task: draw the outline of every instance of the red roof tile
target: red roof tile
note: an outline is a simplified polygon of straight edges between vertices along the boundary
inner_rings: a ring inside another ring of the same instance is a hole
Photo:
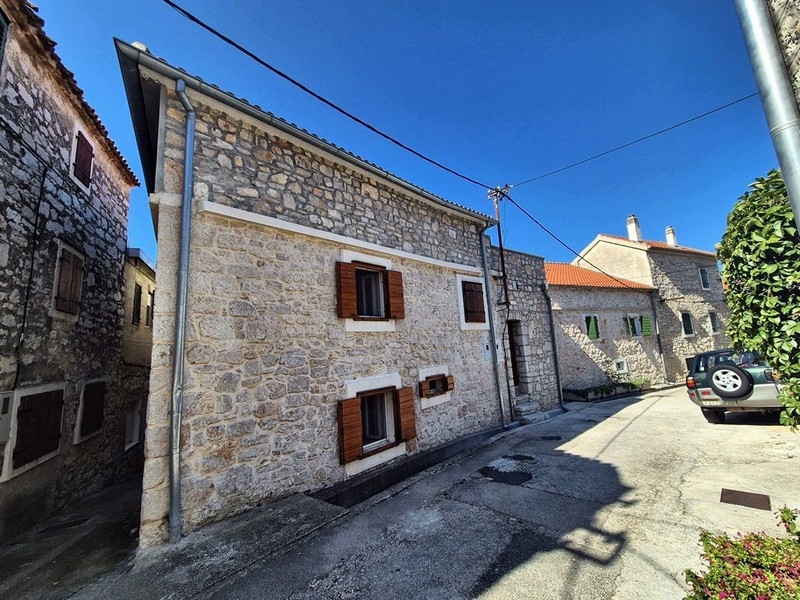
[[[653,290],[654,288],[648,285],[620,278],[613,277],[600,272],[564,263],[557,263],[545,262],[545,270],[548,286],[568,286],[624,289],[628,288],[638,290]]]

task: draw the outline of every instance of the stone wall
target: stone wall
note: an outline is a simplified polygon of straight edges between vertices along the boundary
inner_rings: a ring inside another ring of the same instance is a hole
[[[400,190],[351,167],[347,160],[333,158],[231,109],[226,112],[203,97],[190,93],[198,118],[194,194],[195,209],[192,226],[181,469],[184,531],[272,498],[326,487],[346,479],[346,468],[339,463],[337,404],[347,397],[346,382],[377,375],[399,375],[402,385],[414,387],[417,436],[407,444],[410,454],[501,423],[490,359],[486,358],[489,330],[463,330],[460,322],[458,273],[480,274],[479,222]],[[164,541],[168,503],[168,442],[174,310],[182,171],[184,114],[170,93],[159,168],[162,185],[150,199],[158,205],[159,258],[157,266],[159,297],[156,307],[142,508],[141,547]],[[394,321],[394,331],[352,332],[337,316],[335,270],[346,249],[387,260],[403,275],[405,318]],[[455,389],[444,403],[423,408],[417,387],[420,370],[443,366],[455,379]],[[269,225],[264,216],[313,229],[310,234]],[[236,219],[212,213],[207,203],[241,211]],[[328,233],[347,237],[323,239]]]
[[[563,387],[567,389],[582,389],[607,384],[609,372],[614,372],[614,360],[626,359],[629,372],[621,376],[622,380],[646,379],[653,383],[663,383],[664,377],[658,350],[654,323],[652,336],[631,337],[627,330],[624,318],[631,315],[648,315],[652,319],[652,310],[648,295],[630,290],[617,289],[582,288],[567,286],[550,286],[549,290],[552,300],[560,367]],[[586,315],[597,315],[600,338],[592,341],[586,333],[585,319]]]
[[[124,267],[124,318],[122,324],[122,358],[125,364],[149,367],[151,362],[152,344],[152,323],[147,324],[147,310],[149,299],[149,293],[155,291],[155,274],[151,268],[139,258],[127,257]],[[139,322],[135,323],[133,317],[135,301],[135,287],[137,283],[141,288],[141,304],[139,318]]]
[[[776,26],[776,32],[782,49],[790,80],[796,97],[800,103],[800,55],[797,51],[800,47],[800,4],[795,0],[767,0]]]
[[[649,256],[653,284],[659,291],[660,300],[657,304],[659,325],[664,347],[665,362],[669,379],[674,382],[681,382],[686,374],[686,359],[699,352],[727,347],[731,341],[724,332],[730,313],[725,300],[718,268],[713,258],[687,253],[664,252],[650,251]],[[693,336],[684,336],[681,318],[681,312],[691,313],[695,331]],[[712,333],[709,315],[710,311],[716,312],[722,324],[720,334]],[[699,267],[705,267],[709,275],[709,290],[702,290]]]
[[[92,120],[81,113],[54,72],[49,58],[42,56],[23,20],[10,27],[0,72],[0,163],[6,166],[0,170],[0,390],[16,390],[16,401],[32,386],[55,383],[65,385],[59,454],[46,462],[9,478],[0,483],[0,536],[17,533],[36,520],[124,475],[120,471],[124,431],[123,396],[118,390],[122,275],[131,174],[121,172],[117,159],[105,151]],[[78,318],[66,318],[52,310],[60,241],[85,255],[81,306]],[[76,445],[73,440],[82,382],[103,376],[109,379],[102,433]],[[70,159],[77,124],[95,147],[94,168],[89,194],[69,177]],[[10,443],[0,444],[0,464],[10,465],[13,449]],[[21,9],[2,5],[3,10],[14,21]]]

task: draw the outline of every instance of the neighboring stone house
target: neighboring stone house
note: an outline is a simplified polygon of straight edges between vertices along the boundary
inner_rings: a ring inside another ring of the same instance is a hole
[[[656,311],[659,333],[663,350],[667,380],[674,382],[682,381],[686,373],[686,360],[698,352],[726,346],[731,342],[724,332],[729,315],[715,253],[678,245],[673,227],[666,227],[666,242],[643,240],[638,219],[632,215],[627,220],[628,237],[600,234],[580,253],[581,257],[574,260],[574,265],[597,270],[655,288],[658,292]]]
[[[0,536],[12,535],[57,509],[126,476],[131,460],[124,450],[126,397],[120,387],[123,270],[130,188],[138,182],[70,74],[53,51],[55,43],[43,33],[43,22],[28,2],[0,0],[0,213],[0,452]]]
[[[647,380],[652,383],[661,383],[665,381],[663,364],[656,332],[656,318],[653,301],[655,289],[649,285],[610,276],[597,271],[563,263],[546,263],[545,267],[555,324],[559,363],[562,385],[565,389],[580,390],[606,384],[612,378],[621,381]]]
[[[278,497],[326,488],[372,469],[505,423],[509,416],[507,382],[494,352],[508,316],[488,298],[481,242],[493,219],[435,196],[307,132],[155,58],[143,48],[116,43],[157,227],[159,250],[153,360],[147,423],[140,546],[152,545],[177,536],[204,523]],[[542,320],[525,324],[530,346],[524,399],[546,411],[558,401],[555,374],[541,301],[518,300],[518,319]],[[535,259],[517,279],[521,288],[545,281],[541,259]]]

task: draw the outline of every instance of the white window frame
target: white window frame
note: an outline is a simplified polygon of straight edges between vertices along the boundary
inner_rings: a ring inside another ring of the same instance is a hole
[[[97,160],[97,156],[96,152],[97,146],[93,141],[92,137],[88,134],[86,130],[76,125],[72,131],[70,158],[68,169],[69,179],[88,195],[91,195],[91,185],[94,180],[95,171]],[[76,157],[78,135],[79,131],[91,145],[93,151],[92,170],[90,177],[90,183],[88,187],[74,175],[74,165]]]
[[[389,374],[362,378],[344,382],[347,398],[353,398],[360,393],[387,388],[393,388],[397,390],[403,386],[399,373]],[[347,477],[353,476],[396,458],[407,454],[407,447],[406,442],[402,442],[392,446],[383,451],[345,464],[345,473]]]
[[[643,337],[642,319],[642,315],[629,314],[625,317],[633,323],[633,331],[628,336],[634,338]],[[626,334],[627,330],[628,324],[626,324]],[[598,328],[599,330],[599,323]]]
[[[441,375],[446,377],[450,376],[449,369],[446,365],[437,365],[429,367],[420,368],[418,374],[418,383],[424,381],[430,376]],[[441,394],[427,398],[421,397],[420,401],[422,410],[428,409],[450,401],[451,399],[451,392],[447,391]]]
[[[628,374],[629,372],[628,362],[626,358],[622,358],[620,359],[615,359],[614,364],[615,372],[618,374]]]
[[[140,440],[141,428],[141,399],[138,399],[131,403],[127,406],[125,416],[125,443],[124,450],[128,450],[138,444]]]
[[[60,454],[61,442],[57,449],[36,459],[16,469],[13,469],[13,455],[17,439],[17,413],[22,398],[28,396],[61,389],[64,396],[64,403],[62,404],[61,425],[60,431],[63,430],[63,416],[66,403],[66,382],[58,382],[60,383],[44,384],[15,390],[13,394],[12,407],[10,413],[11,420],[9,437],[5,447],[0,483],[7,481],[38,466]]]
[[[479,277],[457,274],[456,277],[456,291],[459,321],[461,330],[467,331],[484,330],[489,330],[489,309],[486,294],[486,286],[483,277]],[[485,321],[481,323],[466,322],[464,311],[464,304],[462,286],[463,282],[477,283],[481,284],[482,294],[484,307]]]
[[[103,425],[97,430],[82,437],[80,435],[80,427],[82,419],[84,407],[84,393],[87,386],[96,383],[105,383],[104,410],[104,415],[107,414],[106,408],[107,404],[107,399],[109,391],[109,381],[108,376],[80,381],[80,389],[79,404],[77,413],[77,417],[73,433],[73,445],[77,445],[100,434],[104,429]],[[105,416],[104,417],[105,424]]]
[[[680,320],[682,333],[683,337],[694,337],[696,334],[696,329],[693,316],[691,312],[685,311],[681,311],[680,316]],[[684,319],[684,315],[688,315],[692,331],[687,334]]]
[[[708,272],[708,267],[699,267],[698,270],[702,290],[711,290],[711,281],[710,276]],[[704,284],[703,279],[705,273],[706,285]]]
[[[396,319],[358,319],[346,318],[344,321],[345,332],[396,332]],[[341,250],[341,261],[347,263],[360,262],[377,266],[384,267],[387,271],[392,269],[392,260],[386,258],[345,249]]]

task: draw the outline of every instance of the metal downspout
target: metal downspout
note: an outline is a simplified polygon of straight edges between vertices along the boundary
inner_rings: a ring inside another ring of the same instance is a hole
[[[735,0],[735,5],[766,117],[794,215],[796,225],[800,230],[800,110],[790,81],[770,10],[765,0]]]
[[[543,283],[541,286],[541,290],[544,296],[547,307],[549,320],[549,328],[552,342],[552,346],[557,388],[559,407],[562,411],[566,412],[564,405],[562,385],[561,384],[560,368],[558,358],[557,345],[551,299],[547,290],[547,286]]]
[[[485,232],[495,225],[487,225],[479,231],[482,263],[484,279],[484,285],[488,308],[487,312],[488,316],[492,360],[493,364],[493,371],[497,396],[503,429],[508,427],[504,411],[498,363],[497,346],[494,319],[494,305],[491,299],[491,294],[489,270],[486,248],[485,237]]]
[[[169,444],[170,448],[169,481],[170,486],[169,503],[169,542],[174,543],[180,540],[182,529],[182,516],[180,474],[180,465],[181,451],[180,446],[183,396],[188,287],[191,214],[192,206],[195,112],[185,92],[185,81],[179,78],[176,82],[176,93],[186,113],[183,189],[182,188],[179,258],[177,278],[175,325],[173,352],[173,389],[170,415],[171,421]]]

